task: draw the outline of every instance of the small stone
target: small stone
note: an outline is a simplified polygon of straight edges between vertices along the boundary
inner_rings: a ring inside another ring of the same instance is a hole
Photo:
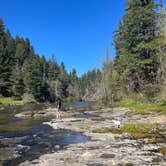
[[[115,154],[103,154],[99,157],[104,158],[114,158],[115,156]]]
[[[91,158],[93,156],[92,153],[88,152],[86,152],[82,154],[82,157],[88,159],[86,158]]]
[[[60,147],[60,145],[55,145],[54,147],[55,149],[59,149]]]
[[[108,166],[106,164],[96,163],[91,163],[93,164],[89,164],[86,166]]]
[[[115,166],[125,166],[123,164],[119,163]]]
[[[126,163],[125,166],[134,166],[134,164],[130,163]]]

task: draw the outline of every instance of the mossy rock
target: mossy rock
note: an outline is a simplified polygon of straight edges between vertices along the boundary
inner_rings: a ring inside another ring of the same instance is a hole
[[[166,155],[166,146],[161,148],[151,150],[151,152],[159,153],[163,153],[161,154]]]
[[[157,124],[127,124],[125,125],[121,128],[117,129],[119,128],[106,128],[96,129],[91,132],[96,133],[112,133],[116,134],[129,133],[131,135],[131,139],[136,139],[153,138],[160,138],[163,136],[158,134],[159,133],[154,133],[153,131],[157,126]]]

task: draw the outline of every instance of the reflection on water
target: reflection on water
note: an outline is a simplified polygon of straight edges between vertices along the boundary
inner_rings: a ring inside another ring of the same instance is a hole
[[[47,125],[43,125],[42,122],[51,120],[49,119],[51,118],[45,118],[35,119],[31,118],[27,119],[18,119],[14,117],[14,115],[16,111],[11,109],[9,110],[5,110],[0,112],[0,165],[14,166],[26,160],[32,160],[37,158],[41,155],[50,152],[56,151],[56,150],[64,148],[65,146],[69,144],[87,141],[89,141],[89,138],[82,135],[82,134],[74,132],[70,130],[56,130]],[[77,108],[84,107],[88,106],[88,104],[83,102],[79,103],[72,103],[71,106],[77,109]],[[22,109],[27,111],[27,108],[22,108]],[[33,104],[33,109],[36,109],[34,105]],[[22,110],[16,110],[18,111],[16,112],[20,111]]]
[[[81,108],[85,108],[89,106],[89,103],[87,102],[74,102],[72,103],[64,104],[64,106],[66,109],[70,108],[77,109]]]
[[[28,111],[32,112],[41,110],[45,108],[44,104],[31,104],[27,105],[27,104],[23,106],[20,105],[16,106],[8,106],[4,108],[0,112],[0,133],[14,133],[24,131],[29,129],[33,126],[37,124],[39,124],[45,121],[51,120],[50,119],[46,118],[34,119],[33,118],[25,119],[19,119],[14,117],[15,114],[24,111]]]
[[[81,112],[77,114],[73,115],[73,117],[78,118],[84,118],[88,119],[89,118],[94,118],[99,116],[92,114],[88,113],[81,111],[83,112]]]
[[[3,165],[13,165],[11,166],[17,165],[22,162],[26,160],[32,160],[37,158],[41,155],[49,152],[53,152],[59,149],[63,149],[66,145],[76,143],[82,142],[89,141],[89,138],[84,136],[79,133],[74,132],[70,130],[61,130],[63,129],[55,130],[50,127],[51,126],[45,125],[37,125],[30,130],[23,132],[15,134],[4,134],[0,136],[0,139],[2,143],[1,150],[5,151],[5,149],[9,150],[9,147],[12,152],[13,150],[13,157],[7,158],[3,161]]]

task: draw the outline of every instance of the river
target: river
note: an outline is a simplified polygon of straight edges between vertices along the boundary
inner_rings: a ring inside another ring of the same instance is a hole
[[[10,108],[12,107],[0,111],[0,165],[9,166],[13,166],[17,165],[22,162],[28,160],[32,160],[37,158],[43,154],[57,151],[66,147],[66,145],[71,144],[88,141],[91,139],[79,133],[70,130],[66,130],[58,129],[56,130],[51,127],[47,125],[43,124],[43,122],[52,120],[49,118],[43,118],[33,119],[35,118],[21,119],[15,118],[14,115],[19,112],[29,109],[38,109],[39,105],[35,106],[28,108],[16,107]],[[67,107],[71,107],[77,111],[78,108],[84,108],[88,107],[88,102],[78,102],[76,103],[72,103],[68,105],[64,105]],[[91,115],[80,113],[80,117],[85,117],[87,118]],[[43,109],[44,105],[42,108]]]

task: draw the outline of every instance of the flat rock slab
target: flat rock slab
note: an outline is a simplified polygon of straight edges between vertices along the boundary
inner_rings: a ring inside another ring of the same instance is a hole
[[[105,133],[93,133],[92,131],[98,128],[113,127],[114,125],[112,119],[120,120],[123,125],[129,123],[140,123],[145,121],[140,121],[141,117],[136,119],[132,118],[127,115],[130,111],[125,109],[117,108],[112,110],[108,109],[99,110],[100,111],[95,111],[95,115],[101,116],[97,118],[64,118],[60,120],[53,119],[52,122],[47,122],[43,123],[50,126],[55,129],[69,129],[75,131],[80,132],[87,136],[91,138],[91,141],[87,142],[80,143],[68,145],[66,149],[60,150],[49,154],[41,155],[38,159],[31,161],[27,161],[19,165],[22,166],[82,166],[149,166],[151,165],[166,166],[166,160],[165,156],[160,153],[151,152],[151,150],[157,149],[164,146],[163,144],[145,144],[149,140],[142,139],[138,140],[134,140],[130,139],[130,135],[125,133],[121,134]],[[103,120],[99,121],[100,117]]]

